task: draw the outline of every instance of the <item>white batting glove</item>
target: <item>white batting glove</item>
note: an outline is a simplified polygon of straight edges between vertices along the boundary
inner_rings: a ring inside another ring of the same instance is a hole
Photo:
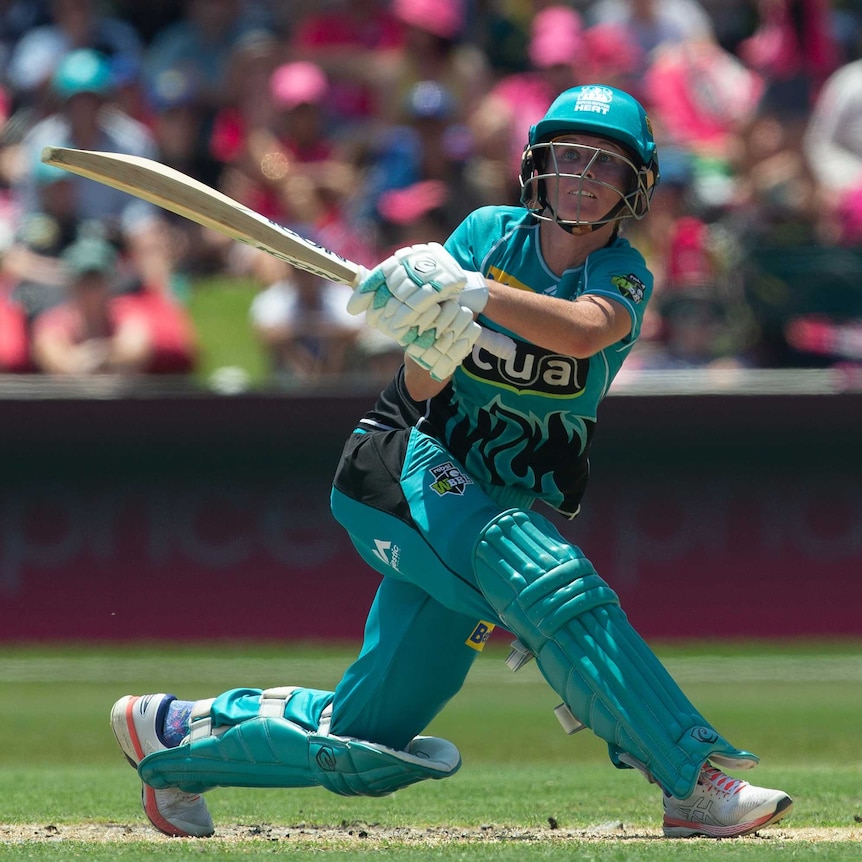
[[[480,273],[466,271],[438,242],[411,246],[401,249],[370,272],[364,273],[348,303],[348,311],[353,314],[382,309],[394,296],[417,313],[417,318],[431,307],[451,298],[455,298],[469,285],[470,300],[469,305],[475,311],[481,311],[487,299],[487,287]]]
[[[439,313],[432,326],[420,333],[406,345],[406,352],[415,362],[428,371],[435,380],[442,381],[451,376],[464,359],[472,350],[481,332],[481,328],[473,319],[473,312],[452,300],[447,300],[439,306]],[[413,336],[411,331],[407,337]]]
[[[432,306],[420,315],[413,309],[395,297],[391,297],[384,306],[377,308],[371,308],[366,314],[366,323],[383,334],[397,342],[403,347],[415,340],[419,335],[433,326],[440,313],[441,306]]]

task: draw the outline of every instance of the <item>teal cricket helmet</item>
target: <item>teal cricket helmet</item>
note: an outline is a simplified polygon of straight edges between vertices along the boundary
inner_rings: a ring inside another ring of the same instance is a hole
[[[543,118],[530,128],[528,142],[524,152],[521,171],[522,203],[538,215],[549,206],[544,194],[545,180],[550,176],[547,164],[552,141],[559,136],[581,133],[593,135],[615,142],[625,149],[632,161],[633,177],[632,187],[616,209],[595,225],[622,218],[641,218],[648,212],[651,197],[659,178],[658,154],[651,123],[643,106],[629,93],[610,86],[593,84],[573,87],[561,93],[554,101]]]
[[[597,85],[583,85],[566,90],[554,100],[543,119],[531,128],[529,139],[530,145],[550,140],[557,135],[574,132],[589,133],[610,139],[624,146],[636,156],[640,166],[650,167],[655,161],[657,169],[657,152],[651,124],[644,107],[633,97],[624,91],[609,86]]]

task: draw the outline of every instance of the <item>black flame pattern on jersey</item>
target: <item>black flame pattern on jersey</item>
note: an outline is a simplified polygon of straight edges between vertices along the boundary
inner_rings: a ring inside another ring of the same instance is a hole
[[[461,462],[470,465],[471,471],[480,468],[493,484],[516,484],[548,501],[565,513],[574,514],[584,493],[588,476],[588,454],[595,423],[583,421],[583,437],[562,410],[549,413],[542,419],[527,416],[506,406],[498,400],[479,413],[475,421],[450,419],[446,424],[448,448]]]

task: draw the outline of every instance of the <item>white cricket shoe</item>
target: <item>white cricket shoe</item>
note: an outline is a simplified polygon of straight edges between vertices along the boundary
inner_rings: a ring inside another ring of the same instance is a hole
[[[130,764],[136,769],[142,759],[150,753],[166,749],[156,729],[163,720],[165,710],[174,697],[163,693],[140,696],[127,695],[116,702],[111,710],[111,727],[119,745]],[[155,789],[142,782],[142,805],[145,813],[155,828],[167,835],[181,837],[206,837],[214,834],[214,826],[203,797],[198,794],[187,793],[176,788]]]
[[[685,800],[664,795],[664,811],[663,832],[666,837],[674,838],[698,836],[717,838],[736,837],[752,833],[779,820],[789,812],[793,801],[785,792],[754,786],[743,780],[730,777],[709,763],[703,765],[694,793]]]

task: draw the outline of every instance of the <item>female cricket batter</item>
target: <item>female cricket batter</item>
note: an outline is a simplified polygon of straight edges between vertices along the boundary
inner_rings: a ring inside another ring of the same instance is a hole
[[[569,733],[586,726],[607,742],[614,766],[636,768],[663,790],[665,836],[731,837],[751,833],[788,814],[792,801],[785,793],[753,786],[720,770],[752,768],[757,756],[733,746],[700,715],[628,622],[616,595],[583,554],[533,508],[538,500],[566,516],[575,517],[589,475],[588,455],[600,403],[638,336],[653,280],[641,255],[619,234],[623,221],[645,217],[660,173],[655,143],[646,111],[629,94],[596,84],[566,90],[530,132],[521,167],[522,207],[482,207],[459,225],[445,245],[419,245],[402,250],[362,277],[349,308],[405,347],[405,364],[349,438],[334,480],[331,507],[365,561],[384,576],[368,616],[363,649],[333,692],[298,687],[230,690],[211,700],[188,702],[163,694],[124,697],[114,705],[110,721],[120,746],[143,780],[143,809],[156,828],[171,835],[205,836],[215,831],[201,793],[215,786],[302,787],[319,785],[344,795],[383,795],[426,778],[441,779],[456,773],[462,760],[454,744],[420,734],[462,685],[489,632],[498,624],[514,634],[513,668],[534,657],[545,679],[564,701],[556,714]],[[515,357],[501,359],[476,345],[481,325],[510,336],[515,341]]]

